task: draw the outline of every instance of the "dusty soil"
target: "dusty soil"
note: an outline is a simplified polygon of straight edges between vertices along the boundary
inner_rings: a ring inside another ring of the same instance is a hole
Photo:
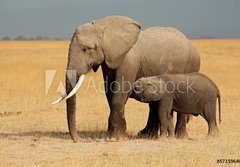
[[[239,122],[240,118],[239,114],[240,106],[239,102],[240,98],[240,40],[195,40],[193,42],[200,51],[202,60],[201,67],[201,71],[213,79],[219,87],[222,93],[222,122],[219,126],[220,133],[216,138],[210,139],[206,139],[207,131],[207,124],[202,117],[193,117],[187,127],[189,138],[184,140],[168,139],[149,140],[145,139],[136,139],[136,133],[145,126],[147,120],[148,110],[147,105],[130,99],[126,106],[126,118],[129,137],[121,141],[107,141],[105,132],[107,127],[107,122],[109,110],[105,96],[103,92],[91,87],[87,89],[88,85],[94,83],[97,87],[102,80],[101,69],[96,73],[92,73],[88,74],[82,88],[78,93],[77,108],[77,128],[81,139],[78,143],[73,143],[68,134],[65,109],[65,101],[55,106],[50,103],[59,96],[57,89],[61,80],[64,84],[64,75],[66,64],[68,47],[69,41],[57,42],[0,42],[0,149],[0,166],[122,166],[221,166],[217,163],[217,159],[240,159],[240,126]],[[46,70],[56,70],[56,74],[47,94],[45,92],[45,85]],[[238,166],[239,164],[224,164],[223,166]]]

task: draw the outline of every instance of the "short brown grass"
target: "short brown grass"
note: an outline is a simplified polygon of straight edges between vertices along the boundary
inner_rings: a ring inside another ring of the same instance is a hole
[[[107,127],[107,122],[109,110],[104,93],[100,91],[96,92],[94,88],[89,88],[86,92],[86,88],[92,76],[96,85],[102,81],[101,69],[96,73],[92,73],[88,74],[83,86],[78,94],[77,107],[77,126],[81,139],[78,143],[73,143],[68,134],[65,109],[65,101],[55,106],[50,103],[60,95],[56,91],[59,81],[64,81],[64,74],[66,65],[68,48],[69,41],[57,42],[0,42],[0,138],[0,166],[105,166],[219,166],[216,159],[229,158],[233,159],[240,158],[240,126],[239,122],[240,118],[239,114],[240,106],[239,102],[240,98],[240,40],[196,40],[192,42],[197,46],[201,54],[201,72],[205,73],[215,81],[222,93],[222,122],[219,126],[220,133],[218,137],[206,140],[207,130],[207,124],[202,117],[193,117],[187,127],[190,139],[178,140],[169,140],[165,139],[151,140],[135,139],[136,133],[145,126],[148,113],[148,106],[131,99],[126,104],[126,116],[128,133],[131,137],[123,141],[111,142],[105,140],[105,131]],[[45,69],[56,69],[57,72],[52,85],[47,95],[45,95]]]

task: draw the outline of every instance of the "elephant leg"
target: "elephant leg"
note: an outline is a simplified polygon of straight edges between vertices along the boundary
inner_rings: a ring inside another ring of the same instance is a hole
[[[157,137],[159,129],[159,125],[158,108],[159,102],[149,102],[149,115],[146,127],[140,131],[138,132],[138,136],[142,138],[153,138]]]
[[[167,122],[169,123],[168,126],[168,133],[169,137],[174,137],[175,136],[174,132],[173,119],[172,111],[168,116],[169,121]]]
[[[127,136],[126,129],[127,129],[126,124],[126,122],[124,114],[123,102],[116,103],[118,102],[114,101],[111,105],[111,109],[108,121],[108,133],[110,138],[114,138],[118,139]]]
[[[109,82],[105,84],[109,84],[105,87],[109,89],[106,92],[106,96],[107,96],[110,109],[110,115],[108,121],[108,133],[111,138],[116,138],[118,139],[127,135],[126,132],[126,123],[124,113],[125,109],[125,105],[128,99],[131,92],[131,88],[134,82],[136,74],[135,70],[130,71],[130,72],[120,68],[120,69],[113,71],[112,71],[106,76],[109,76]]]
[[[184,138],[186,137],[187,139],[188,135],[186,130],[187,116],[187,115],[182,113],[177,113],[177,121],[175,129],[175,134],[176,138]]]
[[[113,89],[112,88],[114,85],[113,81],[114,83],[116,76],[116,72],[115,70],[111,70],[107,67],[106,63],[103,63],[102,66],[102,72],[104,80],[105,92],[107,99],[109,107],[110,107],[112,101],[113,91],[112,91]]]
[[[213,105],[209,102],[205,104],[204,110],[202,115],[204,118],[208,123],[208,137],[212,137],[217,136],[215,135],[219,132],[218,131],[216,120],[216,103],[213,102],[214,105]]]
[[[114,125],[118,123],[113,123],[115,122],[111,120],[116,120],[118,116],[118,115],[113,113],[112,110],[117,110],[113,108],[112,103],[113,95],[114,83],[116,76],[116,70],[112,70],[107,67],[106,63],[103,63],[102,66],[102,72],[104,80],[105,92],[108,103],[110,110],[110,115],[108,121],[108,130],[109,136],[113,136],[114,127],[115,127]],[[123,119],[122,121],[123,127],[126,124]],[[119,120],[121,120],[120,118]]]
[[[108,124],[108,132],[111,138],[115,138],[119,139],[119,138],[127,136],[126,131],[126,123],[124,114],[126,101],[128,100],[129,94],[130,93],[123,93],[123,91],[121,87],[116,94],[116,92],[113,93],[112,100],[110,106],[110,114]],[[117,87],[115,82],[115,88]]]
[[[160,136],[162,137],[166,137],[168,135],[170,137],[174,137],[174,132],[173,121],[171,112],[172,110],[173,98],[170,96],[166,97],[165,97],[160,100],[158,109],[158,113],[160,124]]]

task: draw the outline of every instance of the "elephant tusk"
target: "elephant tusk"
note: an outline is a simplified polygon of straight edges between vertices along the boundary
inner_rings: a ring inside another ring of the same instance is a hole
[[[55,101],[51,103],[52,105],[56,104],[60,102],[67,97],[65,96],[67,95],[65,95],[61,97]]]
[[[67,99],[73,96],[78,90],[80,88],[85,77],[84,73],[83,75],[81,75],[77,83],[70,93],[67,95],[65,94],[61,97],[56,100],[57,101],[52,102],[53,105],[58,103],[65,99],[66,98]]]
[[[81,75],[77,83],[70,93],[67,95],[66,99],[67,99],[73,96],[78,90],[81,86],[83,82],[85,75],[83,75],[85,74]]]

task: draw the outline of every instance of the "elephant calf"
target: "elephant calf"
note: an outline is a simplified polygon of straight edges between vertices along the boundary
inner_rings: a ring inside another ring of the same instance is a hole
[[[208,135],[214,136],[218,130],[216,120],[216,100],[218,97],[219,111],[219,122],[221,122],[221,98],[219,90],[213,81],[206,76],[200,73],[196,73],[182,74],[164,74],[159,76],[149,77],[144,77],[139,79],[134,83],[133,92],[133,97],[137,100],[143,102],[158,101],[158,114],[160,122],[160,136],[166,136],[168,132],[170,137],[174,135],[174,129],[172,121],[172,111],[174,111],[187,114],[191,114],[195,116],[201,115],[208,123]]]

